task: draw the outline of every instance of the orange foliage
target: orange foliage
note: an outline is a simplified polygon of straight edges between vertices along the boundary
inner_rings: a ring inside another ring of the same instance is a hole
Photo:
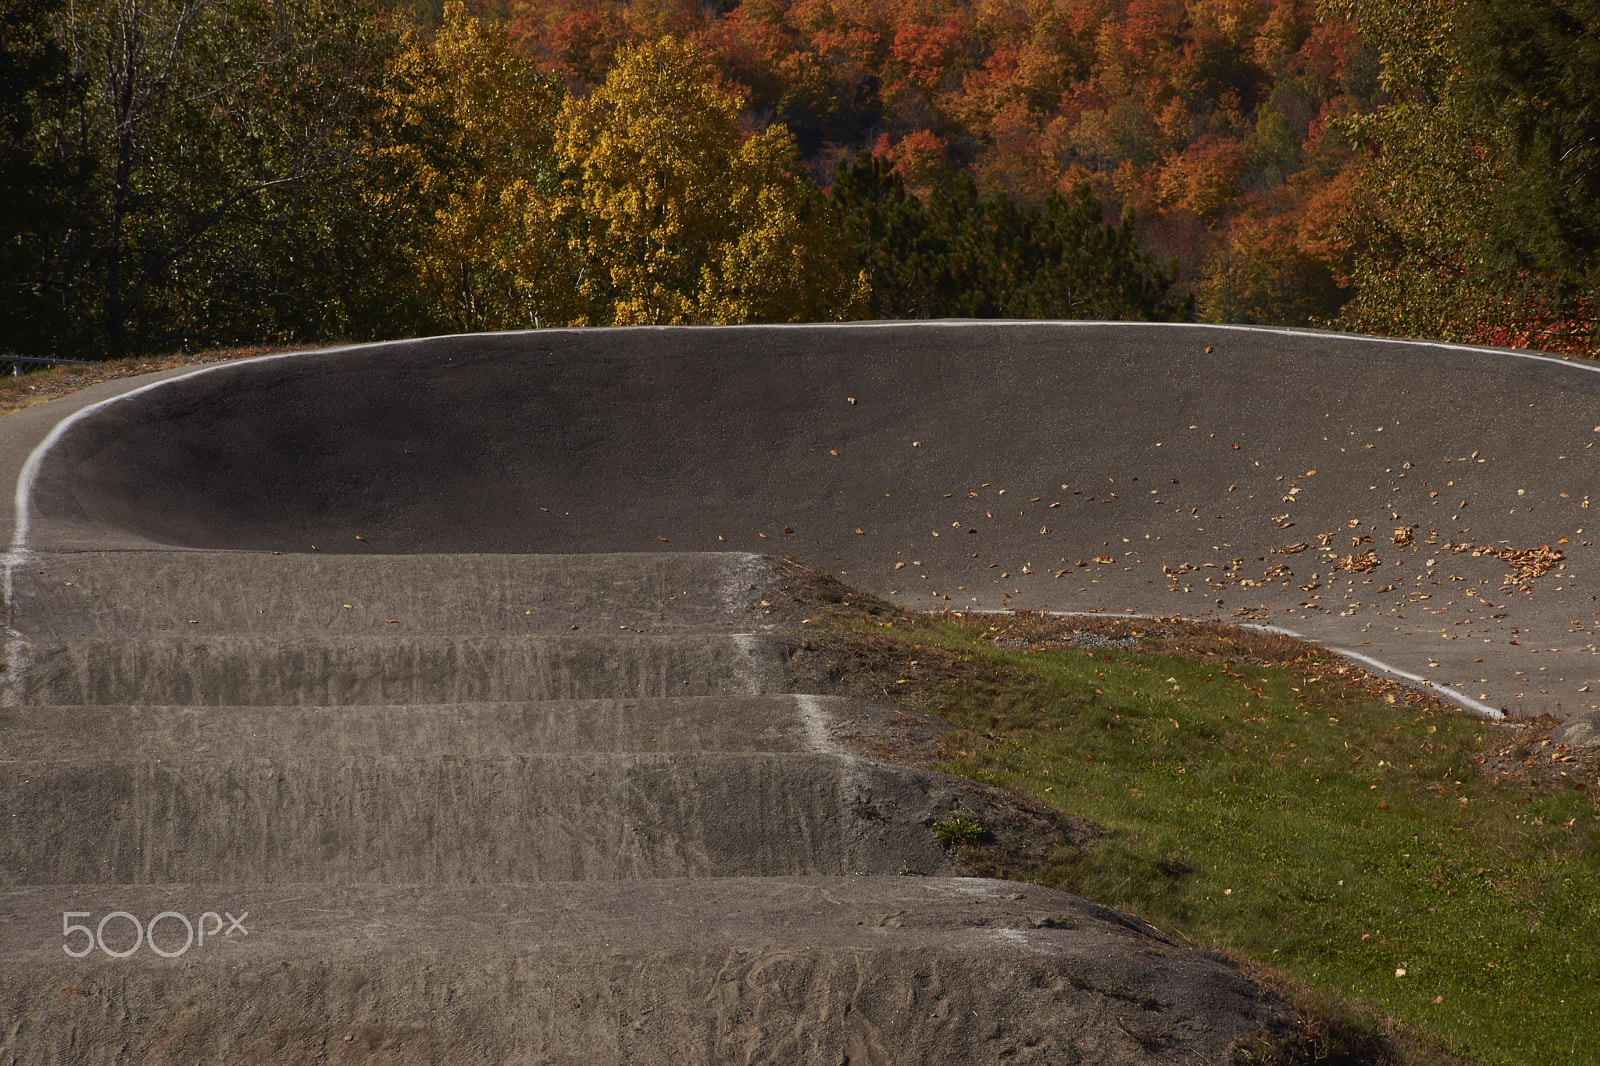
[[[1162,253],[1179,256],[1184,276],[1198,278],[1217,249],[1290,239],[1293,254],[1279,264],[1291,276],[1337,275],[1334,224],[1349,207],[1351,153],[1329,123],[1371,105],[1344,88],[1344,70],[1361,45],[1349,23],[1319,17],[1315,0],[742,0],[512,0],[509,30],[518,52],[580,84],[596,84],[616,44],[670,29],[693,40],[727,83],[746,95],[747,128],[779,120],[792,130],[810,175],[827,184],[833,159],[876,145],[910,187],[923,192],[951,168],[967,168],[983,186],[1035,201],[1088,180],[1114,214],[1131,211],[1144,217]],[[1270,273],[1272,256],[1252,260]]]
[[[1161,202],[1189,211],[1207,223],[1216,219],[1237,195],[1239,181],[1249,161],[1248,151],[1242,142],[1207,133],[1185,149],[1171,157],[1163,164],[1158,185]]]

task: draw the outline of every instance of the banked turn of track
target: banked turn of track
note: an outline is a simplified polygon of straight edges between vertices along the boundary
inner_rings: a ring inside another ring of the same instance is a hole
[[[992,800],[971,783],[871,761],[850,743],[883,724],[887,709],[794,691],[784,667],[801,620],[774,609],[789,554],[913,609],[1022,609],[1194,616],[1281,626],[1440,686],[1478,712],[1589,714],[1595,670],[1588,514],[1600,381],[1589,367],[1525,354],[1283,331],[1112,324],[939,323],[706,329],[558,331],[436,339],[280,356],[110,383],[0,420],[0,472],[14,479],[5,709],[0,709],[1,1049],[14,1061],[773,1062],[1214,1061],[1282,1013],[1232,971],[1127,918],[1036,887],[958,877],[926,826]]]

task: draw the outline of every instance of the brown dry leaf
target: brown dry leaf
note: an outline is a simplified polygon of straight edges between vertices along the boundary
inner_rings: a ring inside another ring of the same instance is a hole
[[[854,530],[855,534],[864,535],[864,530],[858,527]]]
[[[667,542],[668,540],[667,536],[662,536],[658,535],[657,540],[661,542]]]
[[[1040,535],[1048,535],[1051,531],[1046,527],[1041,527],[1040,531]]]
[[[1414,531],[1417,527],[1415,525],[1395,527],[1392,538],[1393,542],[1398,546],[1406,546],[1412,544],[1414,539]]]
[[[1500,548],[1490,553],[1515,567],[1513,574],[1508,574],[1501,588],[1508,588],[1519,584],[1526,588],[1526,583],[1546,574],[1564,560],[1564,552],[1545,543],[1537,547],[1519,551],[1510,547]]]
[[[898,570],[903,569],[907,565],[903,562],[895,562],[893,569]]]
[[[1115,562],[1114,557],[1108,556],[1093,556],[1093,562],[1100,564],[1111,564]]]
[[[1301,541],[1281,548],[1275,548],[1271,550],[1273,553],[1284,554],[1297,554],[1308,549],[1308,542]]]
[[[1070,572],[1071,568],[1069,567],[1056,571],[1053,576],[1057,579]]]
[[[1335,571],[1345,570],[1355,573],[1364,573],[1369,572],[1381,564],[1381,559],[1375,549],[1369,549],[1358,555],[1348,555],[1333,564],[1331,569]]]
[[[837,457],[840,453],[834,449],[830,449],[830,455]]]

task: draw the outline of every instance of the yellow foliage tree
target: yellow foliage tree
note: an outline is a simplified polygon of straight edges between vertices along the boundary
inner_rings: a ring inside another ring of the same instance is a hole
[[[459,0],[450,0],[431,44],[413,32],[389,76],[385,96],[395,140],[384,152],[401,177],[400,187],[423,216],[418,247],[414,251],[418,284],[440,317],[461,331],[534,327],[564,323],[577,316],[575,275],[559,220],[559,183],[552,143],[561,94],[552,79],[540,77],[508,48],[504,33],[471,17]]]
[[[793,175],[794,141],[781,125],[744,139],[738,124],[739,101],[716,86],[713,73],[693,45],[669,37],[625,51],[601,87],[585,98],[570,97],[562,107],[554,148],[566,177],[563,220],[571,229],[570,249],[583,262],[579,289],[586,308],[582,321],[598,324],[665,324],[811,320],[850,317],[865,299],[865,282],[845,269],[846,252],[836,237],[819,194]]]

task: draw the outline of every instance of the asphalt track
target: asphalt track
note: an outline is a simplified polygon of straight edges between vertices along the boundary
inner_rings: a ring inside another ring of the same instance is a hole
[[[31,521],[17,543],[71,550],[170,547],[325,553],[743,551],[795,556],[914,609],[1017,609],[1191,616],[1276,625],[1441,686],[1481,713],[1581,715],[1600,709],[1590,496],[1600,430],[1600,368],[1526,353],[1279,330],[1127,324],[956,323],[574,331],[458,337],[264,358],[186,374],[91,412],[38,457],[17,498]],[[5,420],[6,462],[18,472],[33,443],[70,409],[59,402]],[[1501,586],[1513,568],[1482,550],[1549,545],[1565,554],[1559,567],[1528,585]],[[1367,573],[1332,572],[1338,558],[1372,549],[1382,562]],[[74,397],[77,406],[144,387],[133,378]],[[1391,543],[1399,526],[1416,526],[1411,546]]]
[[[1199,617],[1286,628],[1450,693],[1478,713],[1573,715],[1572,739],[1591,727],[1595,613],[1587,517],[1600,385],[1590,366],[1524,354],[1286,331],[1125,324],[961,323],[568,331],[442,338],[285,355],[107,383],[0,420],[0,480],[11,481],[0,754],[0,1056],[18,1062],[1217,1062],[1285,1012],[1231,969],[1125,916],[1037,887],[966,878],[928,828],[951,813],[1085,847],[1082,827],[1039,823],[985,786],[875,759],[875,739],[943,726],[809,688],[787,554],[918,610],[1050,610]],[[1491,550],[1559,549],[1544,573],[1503,585],[1511,565]],[[1369,550],[1367,570],[1332,565]]]

